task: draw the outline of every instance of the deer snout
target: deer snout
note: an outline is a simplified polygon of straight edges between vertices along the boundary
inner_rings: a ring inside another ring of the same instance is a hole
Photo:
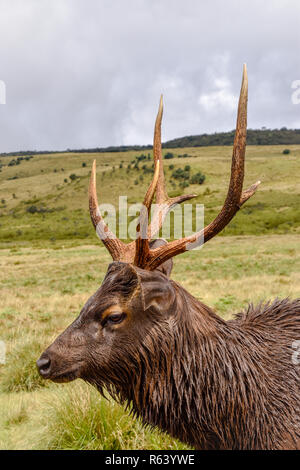
[[[38,370],[41,376],[46,379],[46,378],[50,376],[51,372],[51,360],[49,356],[45,353],[43,353],[40,358],[36,362]]]

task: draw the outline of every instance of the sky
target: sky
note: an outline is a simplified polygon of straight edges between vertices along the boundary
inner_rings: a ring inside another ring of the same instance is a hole
[[[300,128],[300,104],[292,103],[293,83],[300,80],[300,0],[112,0],[0,0],[0,152],[24,150],[61,150],[69,148],[85,148],[152,143],[154,122],[161,92],[164,98],[163,141],[183,136],[231,130],[235,127],[237,103],[241,80],[243,63],[247,63],[249,80],[248,128]]]

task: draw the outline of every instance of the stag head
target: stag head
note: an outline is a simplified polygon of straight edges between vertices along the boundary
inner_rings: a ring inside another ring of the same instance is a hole
[[[96,166],[93,162],[89,191],[89,201],[90,213],[93,224],[113,259],[101,286],[84,306],[79,316],[54,342],[41,356],[37,363],[41,376],[57,382],[65,382],[79,377],[97,385],[101,391],[104,385],[114,394],[121,394],[128,383],[136,380],[134,374],[138,367],[142,369],[149,357],[149,351],[155,355],[163,343],[167,344],[173,333],[175,323],[181,320],[173,313],[185,307],[178,305],[181,301],[177,294],[178,285],[169,279],[173,257],[184,252],[201,240],[205,243],[223,229],[230,221],[241,207],[255,192],[259,181],[243,192],[244,164],[246,141],[247,109],[247,73],[244,65],[233,151],[230,183],[224,204],[219,214],[209,225],[194,235],[170,242],[159,240],[151,241],[150,238],[159,231],[168,212],[173,206],[195,196],[185,195],[169,199],[165,187],[161,143],[162,99],[155,124],[153,149],[155,166],[154,175],[144,200],[145,211],[141,214],[137,230],[137,238],[133,243],[125,244],[114,235],[106,225],[99,211],[96,190]],[[149,225],[148,215],[155,192],[156,196],[157,209]]]

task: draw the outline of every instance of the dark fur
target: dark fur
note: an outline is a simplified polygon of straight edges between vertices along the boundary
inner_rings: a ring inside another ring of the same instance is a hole
[[[46,352],[58,370],[66,356],[80,359],[81,367],[69,379],[80,377],[96,386],[102,394],[106,388],[112,396],[125,405],[147,425],[156,426],[196,448],[205,449],[276,449],[300,447],[300,367],[292,363],[292,342],[300,339],[300,299],[293,301],[287,299],[255,307],[249,306],[246,312],[238,314],[234,320],[226,322],[215,314],[211,309],[198,301],[179,285],[157,271],[149,272],[121,263],[112,263],[101,287],[85,306],[79,317]],[[96,340],[93,328],[107,307],[112,304],[121,305],[128,314],[128,322],[116,330],[103,327]],[[72,346],[76,335],[76,351]]]

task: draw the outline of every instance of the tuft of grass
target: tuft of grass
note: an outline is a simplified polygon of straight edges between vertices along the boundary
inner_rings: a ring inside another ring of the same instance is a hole
[[[51,394],[51,399],[45,400],[44,407],[44,432],[39,445],[52,450],[61,449],[84,450],[107,450],[158,449],[162,447],[172,449],[183,449],[188,448],[171,437],[157,431],[153,432],[144,428],[140,422],[124,412],[123,408],[112,400],[107,400],[100,396],[96,390],[80,381],[76,381],[72,386],[68,385],[62,390],[57,388]]]
[[[41,343],[36,339],[32,339],[28,338],[27,340],[22,340],[17,343],[7,355],[7,362],[2,369],[1,380],[1,386],[0,390],[5,393],[10,392],[16,392],[25,391],[30,392],[46,386],[47,382],[40,377],[35,363],[40,354],[41,348]]]
[[[4,426],[8,426],[7,427],[19,425],[23,423],[28,420],[29,417],[27,411],[23,402],[21,401],[20,400],[16,408],[8,408],[7,418],[4,422]]]

